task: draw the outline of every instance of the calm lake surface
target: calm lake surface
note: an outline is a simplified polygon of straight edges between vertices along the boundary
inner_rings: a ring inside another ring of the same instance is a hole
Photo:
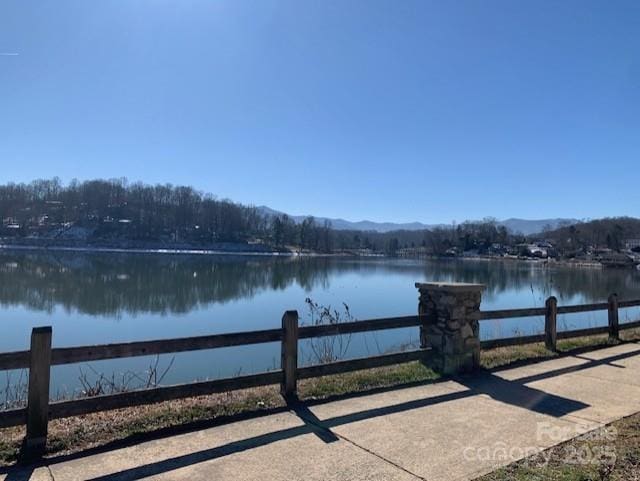
[[[446,281],[486,283],[482,306],[486,310],[493,309],[543,306],[547,296],[557,295],[560,305],[604,301],[611,292],[617,292],[621,299],[640,298],[640,272],[633,270],[608,270],[593,268],[547,267],[539,263],[461,260],[440,261],[387,259],[236,257],[228,256],[0,251],[0,352],[28,349],[31,327],[52,325],[54,347],[127,341],[169,338],[279,327],[284,310],[298,309],[302,323],[310,321],[306,298],[344,312],[342,303],[347,303],[355,320],[417,313],[417,292],[413,283],[421,281]],[[158,365],[160,372],[168,367],[164,384],[258,372],[277,367],[279,363],[279,344],[266,344],[161,356]],[[78,392],[81,372],[89,378],[100,374],[121,376],[125,372],[143,372],[156,361],[154,356],[54,367],[52,395]],[[347,357],[379,354],[417,344],[418,328],[353,335],[348,341]],[[481,335],[483,339],[543,332],[543,318],[481,322]],[[559,316],[559,331],[606,324],[606,312]],[[627,309],[620,312],[621,322],[640,319],[639,309]],[[314,363],[313,349],[308,345],[301,345],[301,358],[304,363]],[[9,375],[15,380],[19,372],[0,373],[0,380],[3,385]]]

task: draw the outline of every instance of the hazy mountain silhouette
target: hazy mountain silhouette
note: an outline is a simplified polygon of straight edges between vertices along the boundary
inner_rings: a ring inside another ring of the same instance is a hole
[[[373,231],[380,232],[387,232],[401,230],[415,230],[432,229],[438,227],[444,227],[446,224],[426,224],[418,222],[405,223],[383,222],[377,222],[365,220],[359,221],[350,221],[339,218],[335,218],[315,217],[317,222],[322,223],[325,221],[329,221],[334,229],[341,230]],[[511,232],[518,232],[527,235],[538,233],[543,231],[547,226],[553,229],[564,226],[579,223],[578,219],[557,218],[532,220],[516,218],[511,218],[497,222],[499,225],[503,225]],[[257,209],[265,215],[276,216],[286,214],[266,206],[261,206]],[[309,216],[287,214],[291,218],[296,222],[300,222]]]

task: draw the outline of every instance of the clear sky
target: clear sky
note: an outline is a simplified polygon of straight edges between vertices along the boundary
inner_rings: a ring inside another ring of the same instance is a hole
[[[243,203],[262,204],[295,214],[310,214],[359,220],[444,222],[489,216],[537,218],[563,216],[580,218],[640,214],[640,1],[447,0],[190,1],[186,0],[48,1],[1,0],[0,5],[0,183],[59,175],[63,180],[126,176],[132,180],[190,185]]]

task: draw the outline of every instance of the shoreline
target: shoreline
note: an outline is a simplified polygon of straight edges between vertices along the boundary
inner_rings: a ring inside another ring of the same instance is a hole
[[[354,257],[353,255],[342,253],[334,253],[330,254],[309,252],[283,251],[270,251],[232,250],[197,248],[153,248],[86,246],[50,246],[34,245],[4,244],[0,243],[0,251],[9,251],[13,250],[24,251],[48,251],[65,252],[98,253],[139,254],[195,255],[238,256],[279,257],[293,258],[291,257]]]
[[[536,259],[505,257],[460,257],[457,259],[466,260],[501,261],[508,262],[523,262],[538,265],[542,265],[547,267],[554,266],[561,266],[581,268],[595,268],[600,269],[605,267],[601,262],[595,261],[574,261],[566,259]]]
[[[439,256],[412,257],[406,256],[391,256],[383,254],[360,255],[346,252],[330,253],[324,253],[290,250],[247,250],[235,248],[226,248],[170,247],[126,247],[87,245],[83,246],[59,245],[15,244],[3,243],[0,239],[0,251],[40,251],[92,253],[185,255],[261,257],[276,257],[289,258],[312,257],[361,258],[366,259],[375,258],[416,260],[425,259],[436,260],[486,262],[521,262],[544,267],[552,267],[557,266],[577,268],[603,269],[606,267],[599,261],[578,261],[566,259],[546,259],[506,257],[476,256],[461,256],[457,257]]]
[[[78,252],[89,253],[123,253],[146,254],[175,254],[202,255],[239,255],[262,256],[277,256],[290,257],[300,255],[300,254],[292,252],[262,251],[243,251],[200,249],[160,248],[129,248],[107,247],[89,246],[85,247],[75,246],[44,246],[28,245],[0,244],[0,250],[48,251]]]

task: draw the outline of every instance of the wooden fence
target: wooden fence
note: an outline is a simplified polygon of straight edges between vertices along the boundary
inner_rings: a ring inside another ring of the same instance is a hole
[[[283,315],[281,328],[264,330],[173,339],[62,348],[51,348],[52,328],[47,326],[32,330],[30,351],[0,353],[0,370],[29,369],[27,407],[0,411],[0,428],[27,424],[26,445],[36,448],[45,444],[49,420],[107,410],[267,385],[280,384],[282,394],[286,397],[296,396],[297,380],[419,360],[429,362],[433,352],[428,348],[302,367],[298,367],[298,340],[365,332],[422,326],[427,318],[420,316],[395,317],[312,326],[299,326],[298,312],[289,310]],[[159,387],[71,400],[49,402],[50,366],[101,360],[182,352],[272,342],[281,342],[281,369],[243,376]],[[545,316],[545,334],[482,341],[480,346],[484,349],[538,342],[544,342],[549,349],[555,349],[557,338],[561,339],[607,333],[613,338],[618,338],[620,329],[640,328],[640,321],[619,324],[618,308],[640,306],[640,301],[619,301],[614,293],[606,303],[565,306],[558,307],[556,297],[550,297],[543,308],[478,311],[478,321],[537,316]],[[557,314],[608,310],[608,326],[557,332]]]

